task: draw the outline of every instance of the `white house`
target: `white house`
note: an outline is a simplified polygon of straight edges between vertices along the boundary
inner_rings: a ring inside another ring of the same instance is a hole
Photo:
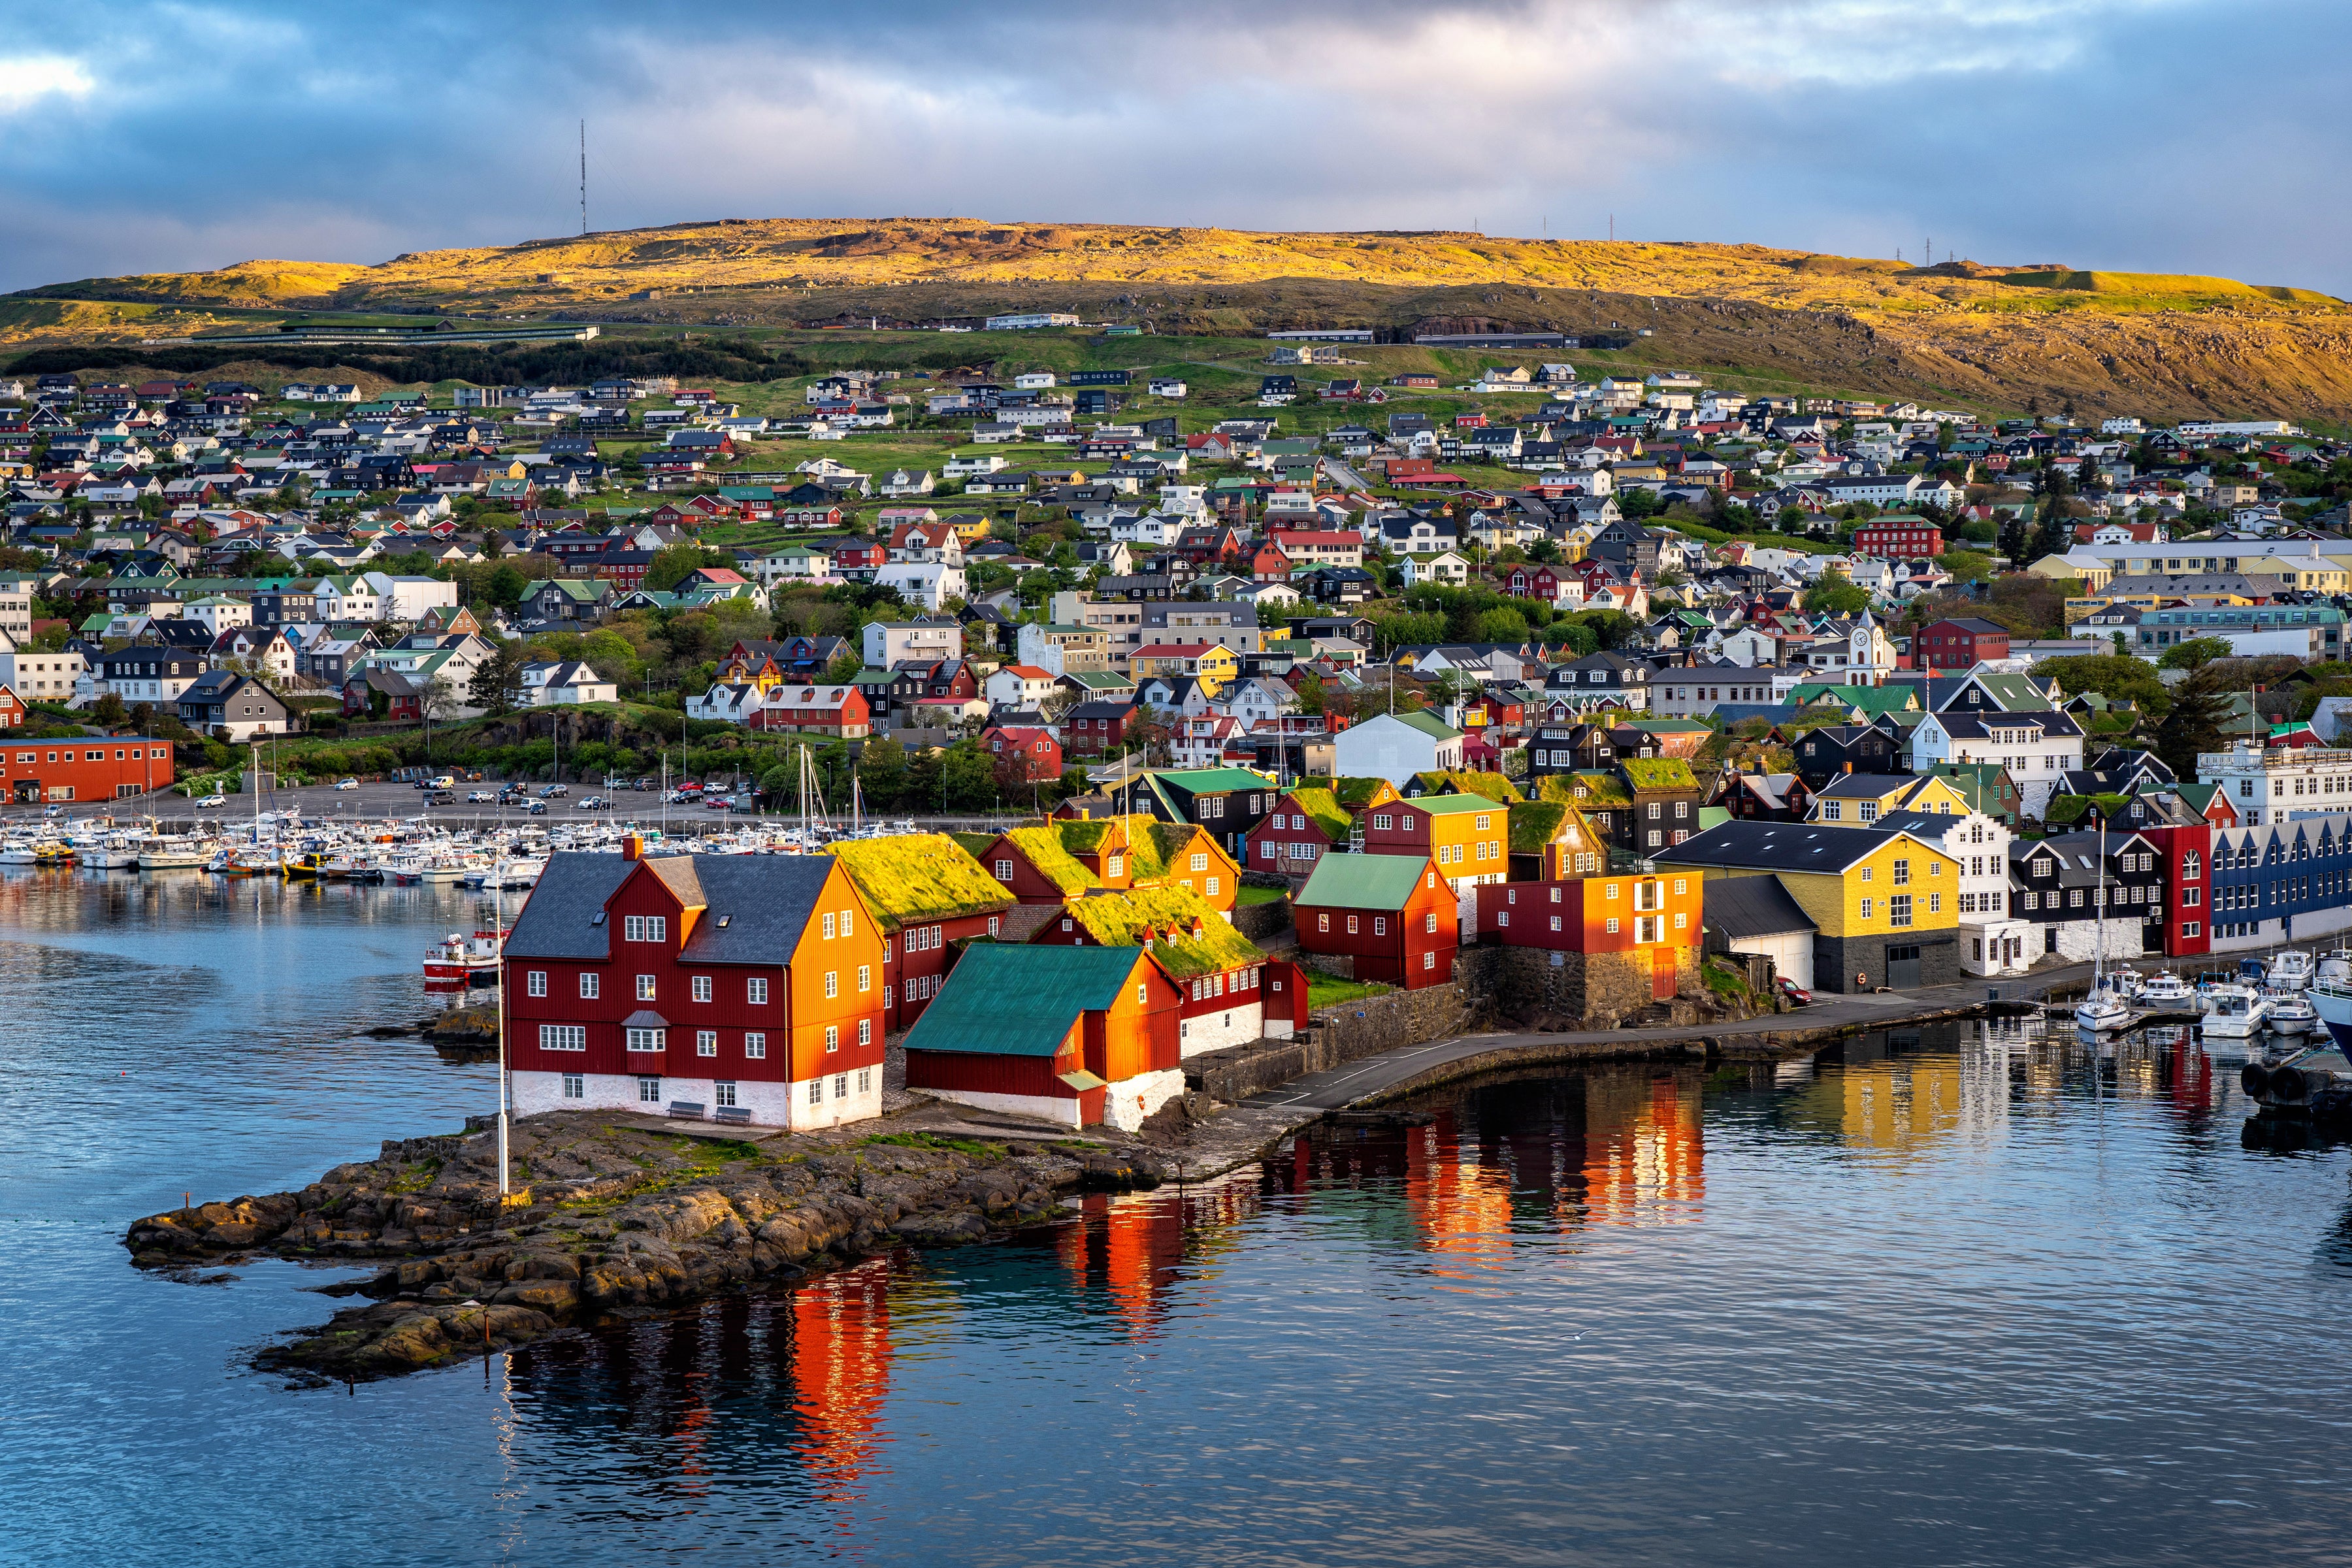
[[[383,617],[411,623],[422,619],[428,612],[436,608],[453,610],[457,606],[457,584],[427,576],[394,575],[375,571],[362,574],[362,580],[373,590],[383,608]]]
[[[1912,731],[1909,742],[1911,765],[1916,768],[1946,763],[1985,763],[2004,765],[2018,787],[2025,814],[2039,818],[2067,772],[2084,767],[2084,732],[2072,716],[2057,711],[1965,713],[1948,710],[1927,715]]]
[[[1944,851],[1958,863],[1958,879],[1956,900],[1960,965],[1969,974],[1994,976],[2023,972],[2042,954],[2033,922],[2018,918],[2010,908],[2010,847],[2014,835],[1999,820],[1975,811],[1949,815],[1906,809],[1879,817],[1877,827],[1903,831]]]
[[[1464,735],[1426,711],[1382,715],[1349,727],[1334,737],[1334,773],[1340,777],[1381,777],[1402,788],[1415,773],[1459,769],[1462,764]]]
[[[617,685],[597,675],[592,667],[577,659],[526,663],[520,671],[525,701],[532,707],[618,700]]]
[[[901,598],[929,612],[940,612],[949,598],[962,598],[966,593],[966,579],[962,567],[940,563],[903,562],[887,563],[877,570],[874,580],[877,585],[896,590]]]
[[[1003,667],[989,676],[982,686],[982,692],[992,706],[1018,709],[1034,709],[1051,693],[1058,678],[1054,672],[1037,666],[1015,663]]]
[[[1451,550],[1426,556],[1407,555],[1402,563],[1401,575],[1405,587],[1411,587],[1432,584],[1449,586],[1465,586],[1471,565],[1467,560]]]

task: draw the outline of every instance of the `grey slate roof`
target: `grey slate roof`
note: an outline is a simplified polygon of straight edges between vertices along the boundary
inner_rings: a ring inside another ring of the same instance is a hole
[[[1706,925],[1732,940],[1816,931],[1817,926],[1774,876],[1715,879],[1706,883],[1704,918]]]
[[[618,855],[568,853],[554,854],[519,916],[504,951],[513,957],[602,961],[610,955],[610,925],[594,921],[630,873],[640,868],[658,878],[688,906],[703,908],[681,955],[688,963],[780,964],[791,958],[835,862],[826,857],[667,856],[633,862]]]
[[[1881,847],[1895,835],[1874,829],[1803,823],[1733,822],[1721,825],[1652,858],[1665,864],[1762,869],[1834,875]]]
[[[566,852],[551,855],[542,874],[518,915],[503,950],[509,957],[602,961],[609,956],[610,933],[604,924],[591,923],[635,866],[620,856]]]

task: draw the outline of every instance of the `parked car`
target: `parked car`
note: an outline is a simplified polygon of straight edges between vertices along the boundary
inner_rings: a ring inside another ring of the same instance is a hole
[[[688,781],[678,785],[678,794],[686,795],[698,795],[703,793],[705,787],[701,783]]]
[[[591,795],[575,804],[575,809],[591,811],[613,809],[613,803],[604,797]]]
[[[195,809],[214,809],[224,808],[227,804],[225,795],[215,793],[197,798],[194,803]],[[58,808],[51,807],[50,814],[55,815]]]
[[[683,789],[677,789],[663,798],[669,804],[680,804],[689,802],[697,796]]]
[[[542,788],[539,793],[541,799],[551,799],[567,797],[569,794],[568,786],[561,784],[553,784]]]
[[[355,790],[359,788],[359,781],[354,777],[346,777],[337,782],[334,787],[336,791]]]
[[[527,815],[545,815],[548,809],[543,802],[536,800],[525,800],[519,803],[519,808]]]
[[[1795,984],[1790,977],[1780,975],[1778,979],[1778,987],[1780,994],[1793,1005],[1801,1006],[1810,1005],[1812,1000],[1811,993]]]
[[[496,804],[500,797],[494,792],[487,790],[476,790],[469,793],[467,798],[468,804]]]
[[[452,805],[456,803],[456,796],[454,791],[445,790],[435,790],[426,795],[425,804],[428,806]]]
[[[734,804],[734,799],[731,795],[711,795],[704,797],[703,803],[707,810],[726,810],[731,808]]]

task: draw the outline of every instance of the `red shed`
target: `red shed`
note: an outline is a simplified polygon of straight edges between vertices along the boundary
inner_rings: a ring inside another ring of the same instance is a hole
[[[1981,661],[2005,658],[2010,656],[2010,635],[2004,627],[1979,617],[1942,619],[1921,629],[1913,638],[1914,668],[1967,670]]]
[[[1304,952],[1351,956],[1354,978],[1416,988],[1449,982],[1459,937],[1457,899],[1432,859],[1393,854],[1326,856],[1293,901],[1299,945]]]

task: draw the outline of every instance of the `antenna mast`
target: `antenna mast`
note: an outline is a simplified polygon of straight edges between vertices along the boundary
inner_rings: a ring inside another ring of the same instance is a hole
[[[580,180],[581,231],[584,237],[588,233],[586,168],[584,142],[584,117],[580,122],[580,137],[579,158]]]

